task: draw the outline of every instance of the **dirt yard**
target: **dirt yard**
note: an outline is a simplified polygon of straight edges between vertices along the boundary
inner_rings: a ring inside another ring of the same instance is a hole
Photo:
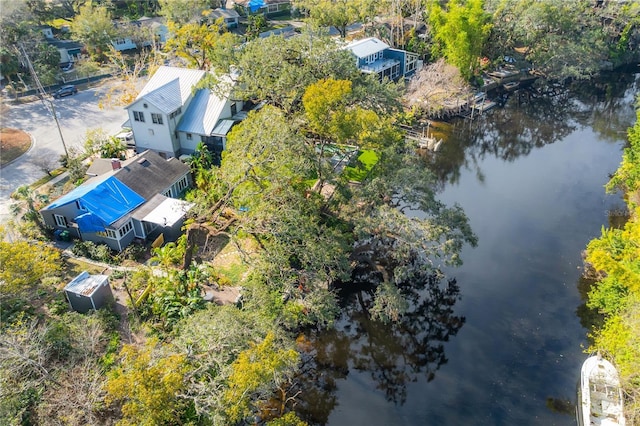
[[[31,139],[29,135],[23,131],[11,128],[0,128],[0,167],[4,166],[26,152],[27,152],[31,145]]]

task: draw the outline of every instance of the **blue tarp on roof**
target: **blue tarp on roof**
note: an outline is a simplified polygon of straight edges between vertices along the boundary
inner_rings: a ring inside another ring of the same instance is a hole
[[[145,202],[145,199],[114,177],[110,177],[83,185],[56,200],[44,209],[49,210],[63,206],[72,202],[78,202],[80,209],[86,212],[73,219],[78,223],[81,232],[91,232],[104,231],[105,227],[114,222]]]
[[[250,0],[248,4],[249,7],[251,12],[255,12],[259,10],[260,8],[264,6],[264,0]]]

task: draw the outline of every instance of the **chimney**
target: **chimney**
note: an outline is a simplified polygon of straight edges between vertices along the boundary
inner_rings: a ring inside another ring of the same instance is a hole
[[[112,168],[113,170],[117,170],[121,168],[121,163],[119,159],[112,159],[111,162]]]

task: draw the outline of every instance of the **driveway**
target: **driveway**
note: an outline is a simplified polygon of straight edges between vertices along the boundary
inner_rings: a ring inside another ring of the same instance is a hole
[[[20,129],[30,134],[34,144],[28,152],[10,164],[0,169],[0,223],[5,222],[10,217],[9,208],[10,204],[9,195],[19,186],[32,183],[46,175],[37,164],[44,159],[55,159],[56,165],[60,156],[64,154],[64,148],[55,122],[45,105],[45,101],[37,101],[21,104],[5,104],[0,115],[0,126]],[[53,105],[57,113],[59,123],[67,148],[76,147],[83,148],[85,134],[88,129],[101,128],[110,134],[118,133],[122,125],[128,118],[126,111],[121,107],[100,110],[98,106],[100,99],[109,86],[116,83],[109,81],[100,86],[83,90],[80,86],[78,94],[53,100]]]

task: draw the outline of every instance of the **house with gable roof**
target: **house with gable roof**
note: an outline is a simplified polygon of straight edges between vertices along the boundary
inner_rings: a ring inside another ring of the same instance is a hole
[[[180,235],[184,217],[193,204],[178,199],[191,184],[190,168],[176,158],[166,160],[153,151],[147,151],[126,161],[112,160],[112,170],[97,176],[47,205],[40,213],[45,224],[57,230],[66,230],[72,236],[83,240],[106,244],[114,250],[121,251],[136,238],[144,240],[163,232],[166,241],[174,240]]]
[[[419,68],[419,63],[417,54],[398,49],[392,48],[387,44],[375,37],[371,37],[363,39],[356,40],[345,46],[344,49],[349,50],[355,58],[357,67],[363,72],[377,75],[380,80],[387,78],[394,81],[398,81],[401,78],[412,76]]]
[[[126,107],[129,115],[129,127],[132,129],[137,149],[142,150],[150,149],[167,158],[193,153],[199,142],[203,142],[214,152],[220,152],[226,147],[226,136],[233,125],[244,116],[240,113],[244,105],[243,101],[232,97],[235,81],[229,74],[219,77],[217,87],[213,89],[206,88],[194,90],[195,86],[208,74],[206,71],[162,66],[151,78],[137,97],[135,101]]]

